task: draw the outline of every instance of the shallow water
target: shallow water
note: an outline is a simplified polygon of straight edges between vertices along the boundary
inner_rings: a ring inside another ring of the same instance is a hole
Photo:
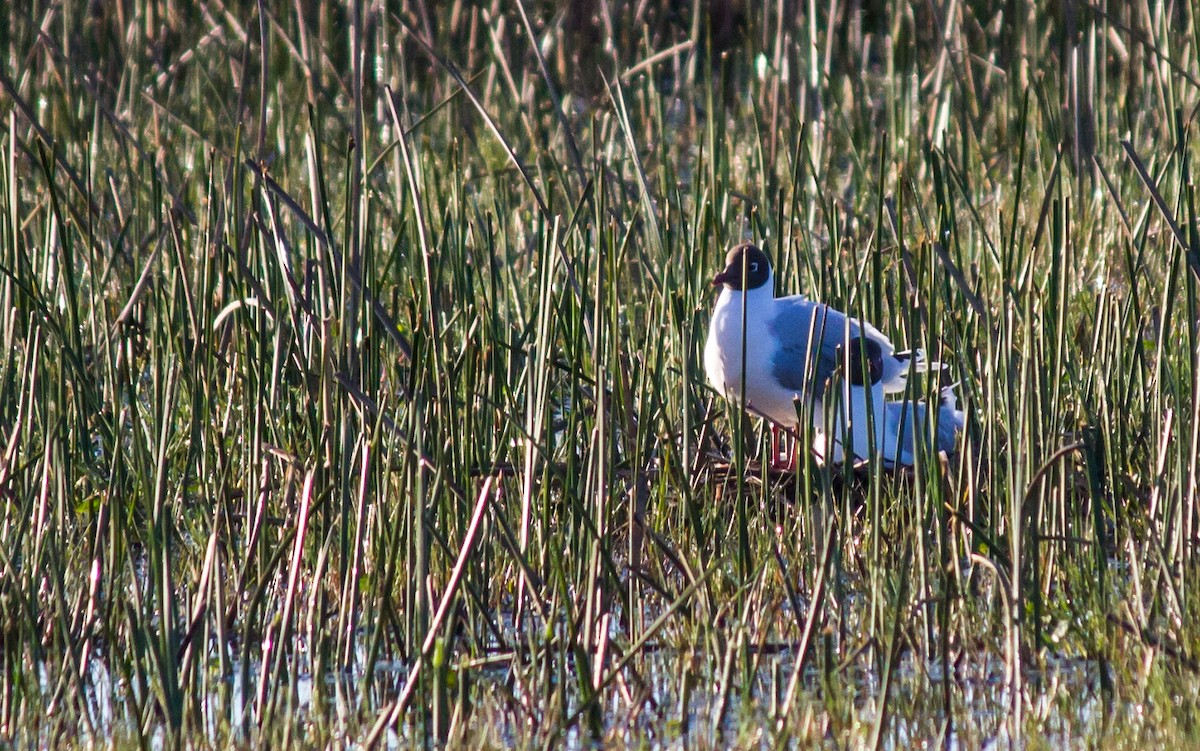
[[[909,653],[900,658],[893,675],[889,695],[889,721],[883,739],[885,748],[1008,748],[1016,736],[1032,732],[1054,748],[1083,747],[1102,733],[1105,712],[1097,663],[1088,660],[1048,658],[1040,669],[1024,668],[1016,708],[1003,659],[988,653],[965,655],[956,660],[951,676],[951,727],[945,740],[946,713],[942,704],[946,672],[939,661],[921,661]],[[721,691],[722,666],[710,658],[691,658],[686,711],[681,708],[682,655],[677,649],[661,644],[650,644],[630,665],[629,685],[643,689],[634,708],[616,691],[607,692],[599,715],[605,745],[616,743],[658,748],[744,746],[770,747],[776,712],[784,701],[795,664],[795,643],[769,643],[762,649],[742,653],[759,660],[744,687],[741,665],[729,670],[730,691]],[[286,715],[296,726],[319,723],[346,741],[362,740],[378,712],[398,696],[408,676],[408,664],[381,659],[366,676],[362,670],[328,673],[318,678],[303,670],[272,690],[293,693]],[[808,712],[822,729],[821,745],[832,747],[865,742],[877,715],[882,679],[867,650],[827,675],[811,656],[801,677],[791,719]],[[218,680],[201,702],[208,742],[218,745],[227,739],[223,726],[243,742],[259,719],[257,710],[261,665],[231,664],[231,674],[219,679],[214,656],[208,678]],[[522,718],[493,697],[507,695],[536,707],[545,696],[522,696],[510,664],[501,657],[473,663],[469,673],[479,720],[488,722],[487,737],[503,746],[519,746],[529,735]],[[148,700],[123,679],[113,677],[101,654],[91,660],[86,701],[96,738],[139,735],[139,724],[129,709]],[[388,732],[386,745],[399,748],[423,743],[419,708],[414,707],[400,726]],[[565,748],[590,748],[597,744],[581,723],[559,738]],[[150,746],[159,749],[166,741],[165,727],[160,717],[148,726]],[[578,709],[578,687],[565,686],[568,715]],[[1135,706],[1108,707],[1136,722],[1142,709]],[[43,683],[46,697],[53,691]]]

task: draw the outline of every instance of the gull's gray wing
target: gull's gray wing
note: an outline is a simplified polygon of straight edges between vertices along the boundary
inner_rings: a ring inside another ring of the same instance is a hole
[[[841,361],[841,347],[848,342],[851,367],[851,382],[861,386],[865,375],[853,366],[863,354],[860,348],[864,345],[870,381],[875,384],[884,374],[884,357],[892,355],[893,349],[886,337],[871,326],[863,327],[859,322],[828,306],[796,296],[776,300],[777,314],[769,325],[770,332],[781,344],[772,364],[772,373],[783,387],[820,398],[828,381]]]
[[[886,429],[897,431],[895,461],[912,465],[918,440],[928,442],[928,408],[926,402],[901,401],[887,403]],[[935,452],[943,452],[950,456],[955,452],[958,434],[964,427],[964,414],[958,410],[952,388],[948,387],[942,390],[937,405],[937,430],[932,445],[927,447]]]

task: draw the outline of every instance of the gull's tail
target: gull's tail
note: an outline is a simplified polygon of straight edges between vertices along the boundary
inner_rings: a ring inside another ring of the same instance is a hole
[[[931,361],[926,358],[925,350],[919,349],[900,351],[893,353],[893,357],[903,362],[906,368],[910,367],[910,359],[912,369],[918,373],[923,373],[939,371],[947,367],[939,361]]]
[[[911,373],[931,373],[941,371],[946,366],[938,361],[927,360],[924,350],[919,349],[891,353],[891,358],[885,361],[882,383],[885,392],[891,394],[905,392],[907,381],[907,376]]]

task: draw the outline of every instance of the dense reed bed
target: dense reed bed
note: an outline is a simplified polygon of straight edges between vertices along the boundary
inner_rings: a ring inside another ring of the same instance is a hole
[[[423,2],[295,3],[33,0],[0,10],[0,739],[15,746],[268,747],[375,745],[738,747],[1114,747],[1196,743],[1200,690],[1197,471],[1200,448],[1200,239],[1193,174],[1200,89],[1200,17],[1180,2],[797,2]],[[782,293],[802,292],[873,320],[888,335],[946,362],[968,421],[955,457],[922,456],[908,473],[807,464],[792,478],[763,471],[764,427],[727,406],[705,383],[700,355],[724,248],[749,238],[767,247]]]

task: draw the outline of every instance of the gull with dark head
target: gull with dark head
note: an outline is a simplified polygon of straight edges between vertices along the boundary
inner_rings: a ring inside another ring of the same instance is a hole
[[[727,398],[785,428],[796,428],[800,414],[811,414],[816,434],[816,449],[825,459],[841,462],[850,448],[855,458],[864,459],[874,450],[888,463],[912,464],[916,437],[924,435],[926,406],[923,402],[888,401],[887,395],[904,392],[908,373],[929,368],[920,355],[898,354],[888,338],[873,326],[801,295],[774,297],[772,265],[764,252],[749,242],[729,250],[724,269],[714,277],[712,284],[721,288],[710,325],[705,350],[705,368],[710,384]],[[937,409],[939,423],[932,449],[950,453],[962,424],[962,414],[955,408],[953,394],[945,389]],[[828,432],[824,407],[839,369],[840,392]]]

